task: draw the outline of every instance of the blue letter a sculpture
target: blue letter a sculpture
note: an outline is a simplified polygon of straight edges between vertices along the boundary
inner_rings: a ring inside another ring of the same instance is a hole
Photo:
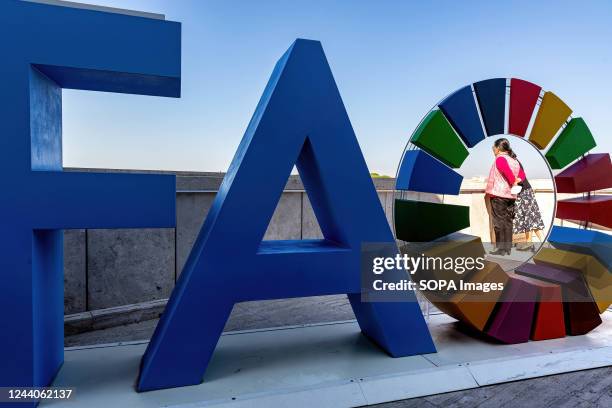
[[[363,333],[391,355],[396,357],[436,351],[414,295],[407,292],[405,302],[362,303],[360,295],[360,249],[363,242],[395,242],[392,235],[320,42],[298,39],[278,62],[232,162],[158,326],[143,358],[137,389],[143,391],[200,383],[234,304],[245,301],[347,293]],[[295,163],[298,169],[324,236],[321,240],[261,241]]]

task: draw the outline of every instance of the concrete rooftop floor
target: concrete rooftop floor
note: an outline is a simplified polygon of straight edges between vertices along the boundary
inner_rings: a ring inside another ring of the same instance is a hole
[[[479,388],[405,400],[382,404],[376,406],[385,408],[414,407],[516,407],[612,407],[612,367],[607,367],[501,384]],[[352,311],[345,296],[325,296],[319,297],[253,302],[248,302],[236,305],[225,329],[226,331],[243,330],[354,319]],[[65,337],[66,347],[149,339],[157,323],[157,319],[143,322]]]

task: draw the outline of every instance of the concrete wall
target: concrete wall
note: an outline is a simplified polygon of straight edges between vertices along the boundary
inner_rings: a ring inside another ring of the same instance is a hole
[[[217,173],[177,173],[177,227],[173,229],[74,230],[66,231],[64,244],[65,260],[65,314],[71,314],[161,299],[169,297],[204,220],[207,215],[223,177]],[[322,237],[317,221],[307,196],[298,177],[292,176],[288,182],[265,235],[268,240],[316,238]],[[376,180],[375,184],[383,207],[391,221],[394,180]],[[239,246],[239,236],[235,244]]]
[[[65,314],[71,314],[167,298],[171,292],[212,203],[223,176],[217,173],[177,173],[177,229],[72,230],[65,232]],[[321,238],[321,233],[308,198],[298,177],[291,176],[265,235],[265,239],[290,239]],[[406,198],[428,201],[453,203],[470,206],[471,227],[464,232],[480,236],[484,241],[488,241],[488,222],[484,205],[483,183],[469,180],[464,182],[460,196],[442,196],[420,193],[405,193]],[[387,218],[391,224],[394,196],[394,179],[375,179],[375,185]],[[545,220],[552,218],[553,204],[552,185],[535,182],[536,192]],[[238,236],[236,245],[240,244]]]

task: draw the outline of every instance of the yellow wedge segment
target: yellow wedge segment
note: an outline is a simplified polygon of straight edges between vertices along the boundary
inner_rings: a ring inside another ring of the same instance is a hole
[[[561,99],[551,92],[546,92],[543,97],[540,108],[537,115],[530,135],[529,140],[540,149],[544,149],[552,139],[569,117],[572,111]]]
[[[536,263],[545,263],[554,266],[558,266],[580,270],[583,274],[592,296],[597,304],[600,313],[603,313],[612,303],[612,273],[595,258],[589,255],[555,249],[544,248],[536,255],[534,259]]]

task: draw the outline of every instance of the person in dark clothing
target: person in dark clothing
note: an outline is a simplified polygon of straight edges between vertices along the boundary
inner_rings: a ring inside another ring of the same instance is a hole
[[[513,221],[515,214],[515,200],[499,197],[492,197],[491,201],[491,205],[496,244],[496,250],[489,252],[493,255],[509,255],[511,251],[513,236],[512,232],[513,226]]]
[[[513,226],[513,231],[514,235],[525,234],[525,244],[518,243],[516,248],[520,251],[530,251],[535,252],[535,246],[532,241],[532,233],[535,233],[540,242],[544,241],[543,231],[545,227],[533,189],[525,175],[523,176],[518,184],[523,188],[518,195],[516,201],[516,208]],[[519,162],[522,170],[523,170],[523,165]]]
[[[496,158],[492,166],[487,183],[485,192],[490,202],[493,228],[495,233],[496,249],[490,252],[493,255],[509,255],[512,247],[513,225],[516,195],[512,194],[512,186],[516,185],[521,180],[524,175],[508,140],[504,138],[495,141],[493,148],[493,152]]]

